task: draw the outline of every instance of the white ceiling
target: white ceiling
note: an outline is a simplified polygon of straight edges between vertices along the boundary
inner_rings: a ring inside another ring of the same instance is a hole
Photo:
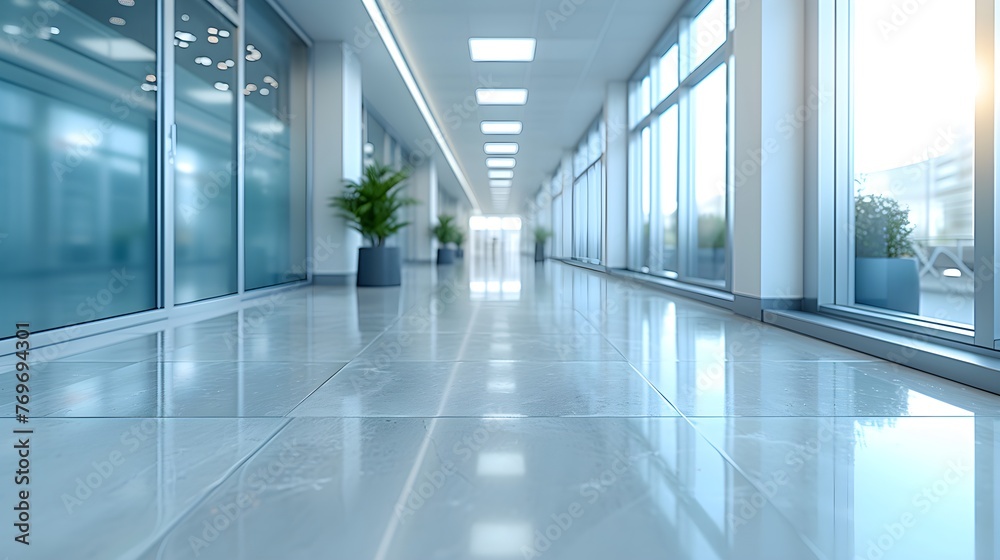
[[[606,82],[627,79],[676,13],[684,0],[380,0],[385,14],[417,80],[450,145],[473,188],[484,213],[515,212],[555,170],[563,153],[572,150],[602,109]],[[311,39],[345,41],[357,47],[364,67],[363,87],[367,101],[387,123],[392,132],[412,149],[431,144],[431,134],[380,40],[364,34],[371,22],[360,0],[278,0]],[[495,208],[489,191],[483,146],[486,141],[508,141],[514,138],[520,145],[510,204],[505,208]],[[467,42],[470,37],[536,37],[538,42],[534,63],[472,63]],[[525,107],[475,107],[472,102],[476,88],[488,82],[495,87],[527,87],[530,93]],[[525,129],[520,136],[484,136],[480,131],[481,120],[523,120]],[[443,157],[436,155],[441,186],[464,200],[464,194]],[[468,103],[472,112],[454,109]]]

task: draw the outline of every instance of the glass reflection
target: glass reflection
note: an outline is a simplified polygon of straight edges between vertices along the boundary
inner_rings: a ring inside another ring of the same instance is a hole
[[[246,131],[245,146],[245,217],[246,289],[252,289],[305,279],[306,241],[306,125],[305,121],[307,56],[306,46],[264,0],[246,1],[247,14],[246,19],[247,40],[261,56],[248,52],[246,67],[247,83],[244,87]],[[382,138],[377,138],[375,159],[385,161]]]
[[[5,2],[0,4],[0,252],[0,338],[12,336],[15,323],[29,321],[34,332],[152,309],[156,307],[156,46],[156,8],[152,2],[129,7],[88,2]]]
[[[175,170],[175,298],[177,303],[187,303],[235,293],[237,289],[237,252],[236,141],[236,96],[239,91],[236,76],[235,60],[239,55],[233,25],[203,0],[179,0],[176,4],[175,58],[177,148]]]

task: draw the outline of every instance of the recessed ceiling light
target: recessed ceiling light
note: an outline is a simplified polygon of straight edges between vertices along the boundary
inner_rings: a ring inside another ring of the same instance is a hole
[[[490,170],[488,173],[488,177],[491,179],[513,179],[514,175],[514,170]]]
[[[473,38],[469,40],[471,58],[475,62],[529,62],[535,59],[536,39],[518,38]]]
[[[497,89],[481,88],[476,90],[476,97],[478,105],[526,105],[528,94],[528,89],[519,88]]]
[[[516,143],[486,143],[484,146],[485,153],[489,155],[516,155],[519,150],[519,145]]]
[[[108,22],[112,24],[112,25],[121,26],[122,26],[126,25],[126,21],[123,18],[119,17],[111,17]]]
[[[512,187],[513,181],[511,180],[490,180],[490,188],[499,188],[508,189]]]
[[[491,169],[511,169],[515,168],[516,164],[516,160],[513,158],[487,158],[486,163],[487,167]]]
[[[523,128],[522,122],[518,121],[483,121],[481,124],[481,130],[483,134],[494,135],[516,135],[521,133]]]

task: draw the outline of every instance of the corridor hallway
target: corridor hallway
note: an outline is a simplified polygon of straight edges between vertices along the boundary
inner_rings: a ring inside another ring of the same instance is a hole
[[[32,485],[32,543],[27,553],[4,544],[2,557],[23,559],[403,560],[488,559],[618,560],[995,558],[1000,398],[634,283],[556,262],[486,261],[470,257],[454,267],[409,266],[400,289],[309,286],[247,301],[237,311],[210,319],[157,323],[87,340],[92,348],[38,349],[32,384]],[[13,384],[4,384],[0,398],[13,411]],[[8,432],[5,449],[17,442]]]

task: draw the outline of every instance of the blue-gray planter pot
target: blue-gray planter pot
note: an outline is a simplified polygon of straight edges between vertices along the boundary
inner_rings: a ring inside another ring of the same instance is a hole
[[[855,303],[918,315],[920,311],[920,288],[918,264],[913,258],[856,258],[855,267]]]
[[[535,245],[535,256],[534,258],[535,262],[541,262],[545,261],[545,245],[537,243]]]
[[[438,248],[437,263],[438,265],[453,264],[455,261],[455,250],[448,248]]]
[[[401,264],[400,251],[398,247],[368,247],[359,249],[358,260],[357,287],[385,287],[401,285]]]

